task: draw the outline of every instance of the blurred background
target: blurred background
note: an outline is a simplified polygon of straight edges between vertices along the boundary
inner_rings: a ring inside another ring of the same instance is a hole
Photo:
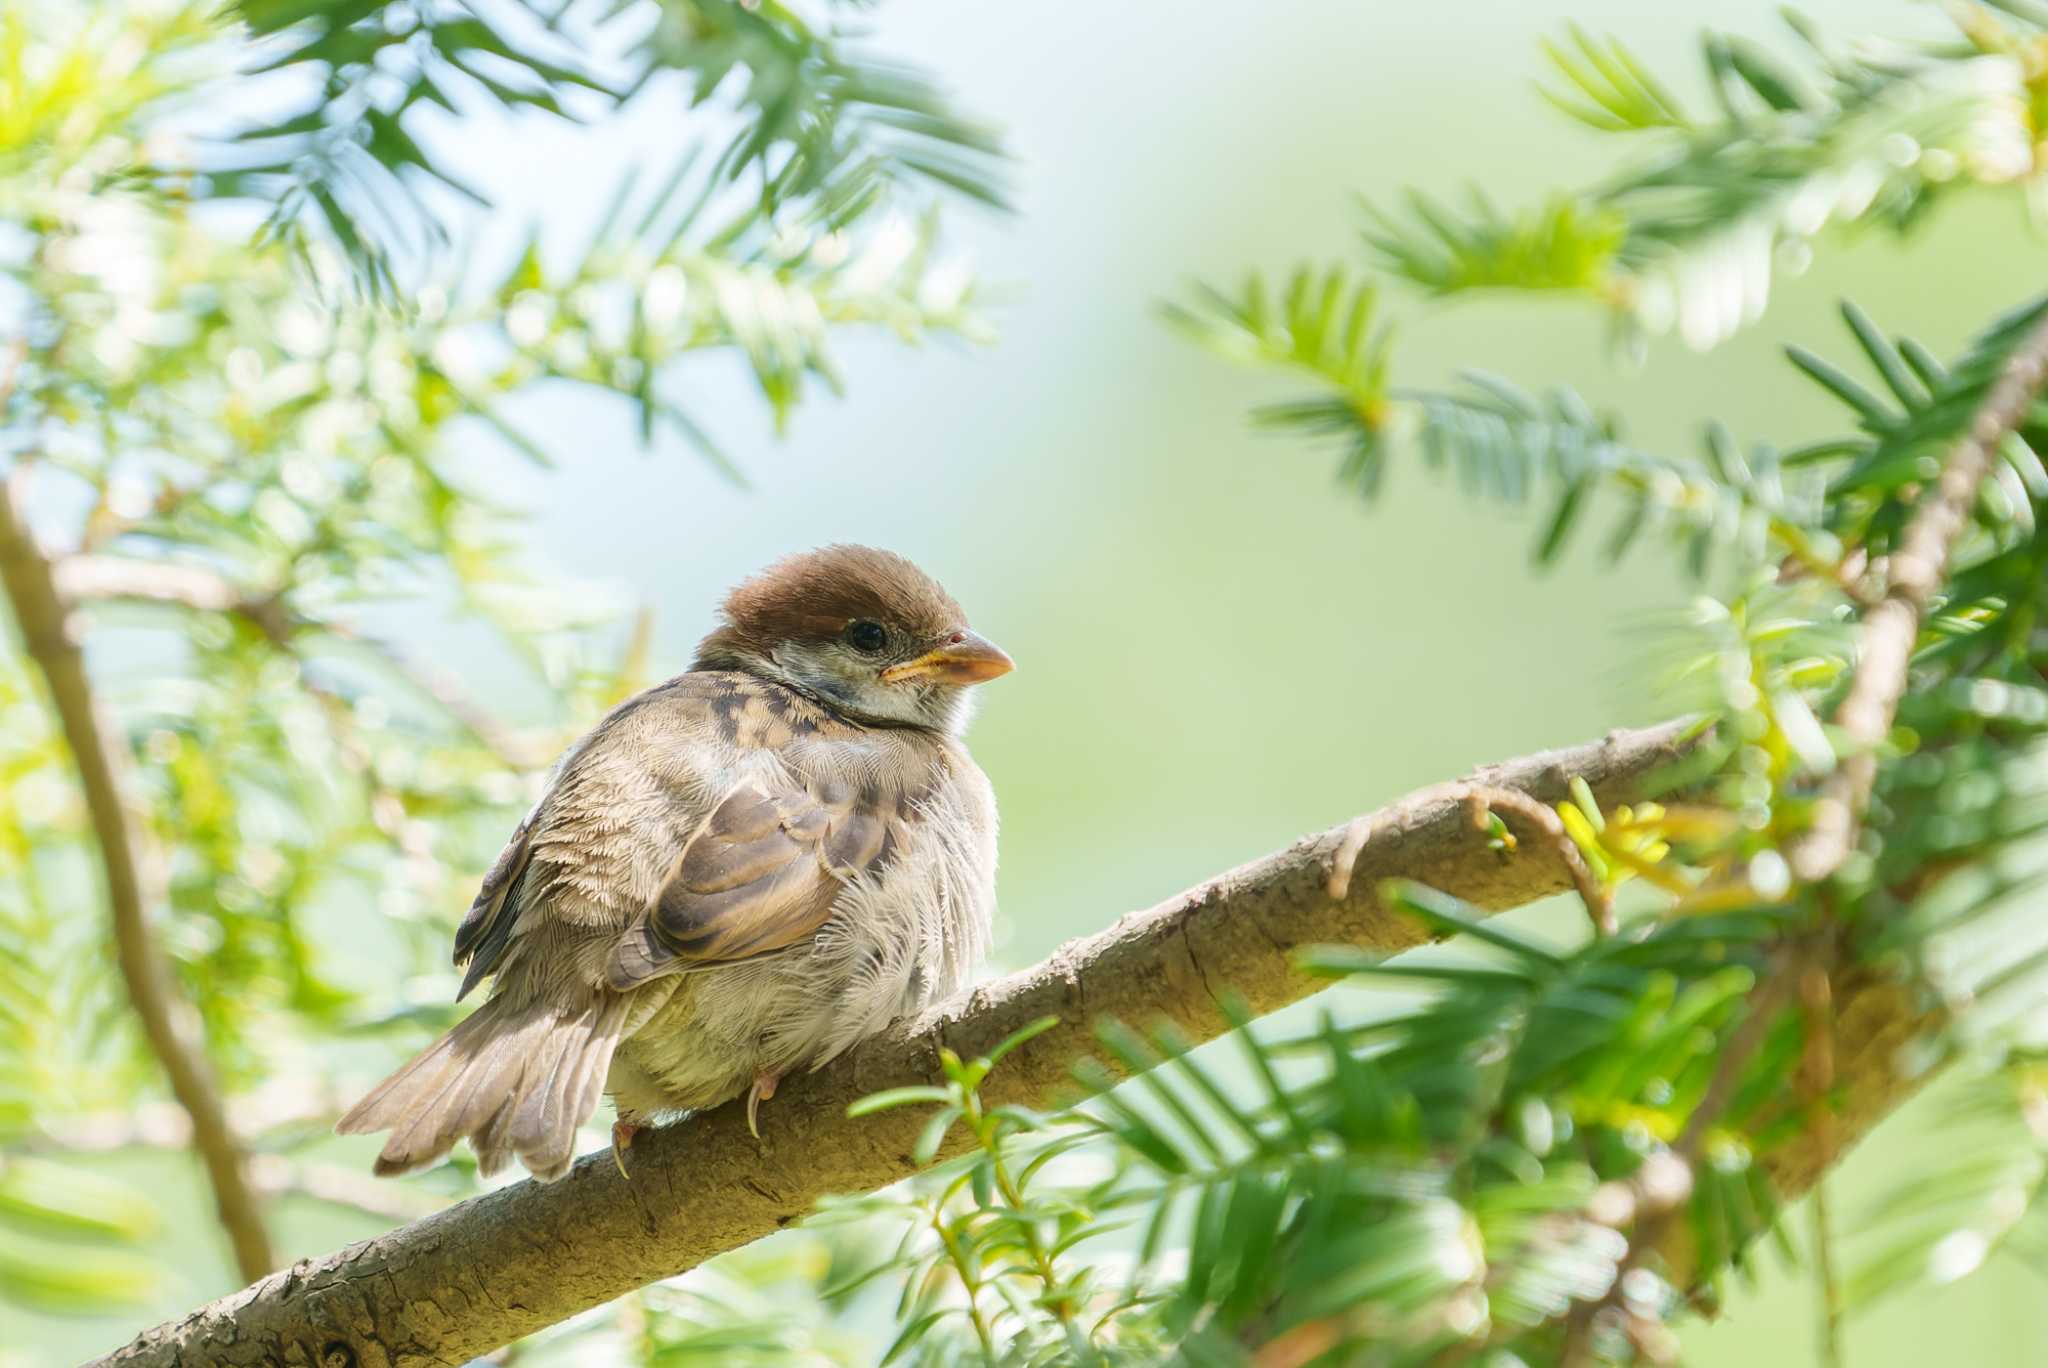
[[[1539,40],[1572,21],[1620,35],[1660,70],[1691,70],[1698,25],[1772,36],[1775,6],[1756,0],[1702,6],[1452,0],[1430,5],[969,5],[893,0],[872,16],[877,46],[939,72],[964,106],[1004,126],[1016,156],[1017,214],[954,213],[947,236],[983,279],[1001,340],[986,348],[846,339],[846,396],[807,403],[778,440],[737,366],[693,362],[685,392],[747,477],[742,490],[677,440],[643,444],[626,405],[581,392],[537,393],[516,407],[560,467],[542,472],[480,445],[477,470],[528,518],[536,567],[652,617],[654,674],[681,669],[725,586],[782,552],[836,540],[901,550],[937,575],[1020,667],[986,693],[971,744],[997,788],[1003,816],[999,969],[1015,967],[1223,869],[1470,766],[1660,718],[1648,631],[1689,594],[1666,558],[1647,548],[1613,573],[1581,554],[1542,577],[1532,571],[1533,522],[1468,500],[1412,463],[1396,467],[1380,505],[1363,507],[1301,443],[1251,433],[1246,409],[1282,392],[1193,348],[1160,323],[1156,306],[1188,285],[1355,251],[1358,196],[1479,184],[1508,204],[1595,173],[1601,149],[1535,98]],[[1846,246],[1782,287],[1764,324],[1704,357],[1664,340],[1639,367],[1625,364],[1590,310],[1517,298],[1422,313],[1402,301],[1401,379],[1436,384],[1464,365],[1577,389],[1627,414],[1640,441],[1689,448],[1702,416],[1791,445],[1830,421],[1817,393],[1780,384],[1784,342],[1837,345],[1842,295],[1947,354],[1980,319],[2038,283],[2044,255],[2008,199],[1956,211],[1907,248]],[[534,220],[549,251],[578,241],[622,172],[673,148],[681,103],[651,97],[593,128],[532,116],[441,120],[435,133],[497,205],[480,226],[488,252],[509,252]],[[1857,1368],[2039,1362],[2048,1338],[2048,1295],[2022,1271],[1994,1268],[1956,1287],[1897,1298],[1849,1324],[1847,1350]],[[0,1303],[0,1341],[26,1363],[70,1361],[235,1285],[193,1164],[168,1154],[109,1156],[107,1167],[176,1199],[161,1251],[178,1271],[158,1305],[115,1321],[40,1316]],[[1762,1283],[1686,1334],[1687,1360],[1704,1366],[1812,1362],[1813,1299],[1801,1276],[1766,1258]],[[535,689],[461,624],[410,618],[389,624],[516,715]],[[1837,1213],[1854,1213],[1864,1168],[1941,1142],[1938,1093],[1887,1124],[1834,1185]],[[311,1203],[285,1203],[278,1236],[295,1256],[361,1237],[376,1225]],[[1827,1],[1806,8],[1825,29],[1922,32],[1926,6]],[[1522,914],[1560,937],[1576,934],[1571,908]],[[367,1165],[369,1145],[335,1151]]]

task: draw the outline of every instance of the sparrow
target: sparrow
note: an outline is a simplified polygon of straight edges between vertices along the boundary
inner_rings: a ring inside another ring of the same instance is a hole
[[[516,1157],[536,1177],[550,1181],[569,1170],[577,1131],[608,1093],[618,1109],[612,1144],[620,1162],[639,1128],[747,1094],[749,1126],[785,1076],[818,1067],[894,1021],[964,987],[988,945],[994,899],[997,817],[992,788],[962,742],[975,686],[1012,670],[1010,657],[970,629],[958,603],[907,559],[885,551],[841,544],[785,558],[732,589],[687,672],[624,701],[567,750],[490,870],[454,938],[454,965],[466,969],[457,1001],[489,978],[489,996],[472,1014],[361,1100],[336,1126],[344,1134],[390,1131],[374,1172],[394,1175],[433,1163],[467,1137],[486,1175]]]

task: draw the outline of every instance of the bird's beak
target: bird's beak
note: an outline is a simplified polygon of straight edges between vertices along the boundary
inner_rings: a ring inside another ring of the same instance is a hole
[[[970,685],[988,681],[1010,672],[1015,667],[1012,659],[998,647],[972,631],[960,631],[936,648],[917,658],[885,669],[879,677],[887,684],[915,678],[923,678],[956,685]]]

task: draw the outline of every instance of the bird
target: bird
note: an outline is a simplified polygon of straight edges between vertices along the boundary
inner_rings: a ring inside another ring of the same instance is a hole
[[[336,1125],[341,1134],[390,1132],[373,1170],[388,1176],[432,1165],[466,1137],[486,1175],[516,1159],[541,1180],[560,1178],[574,1162],[577,1132],[608,1093],[617,1109],[612,1148],[621,1168],[639,1130],[746,1094],[749,1129],[784,1077],[820,1066],[897,1020],[965,987],[989,945],[995,897],[997,814],[992,787],[962,741],[978,685],[1012,671],[1012,658],[969,626],[957,601],[905,557],[867,546],[834,545],[785,557],[732,588],[686,672],[623,701],[566,750],[486,876],[453,941],[462,1000],[488,978],[489,994],[475,1011],[359,1101]]]

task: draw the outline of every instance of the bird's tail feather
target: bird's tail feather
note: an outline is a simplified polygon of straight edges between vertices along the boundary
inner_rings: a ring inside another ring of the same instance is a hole
[[[548,1180],[565,1174],[574,1157],[576,1129],[594,1112],[625,1021],[629,995],[605,993],[579,1011],[536,1002],[513,1008],[501,997],[485,1004],[366,1096],[336,1124],[338,1133],[392,1132],[374,1166],[378,1175],[398,1174],[426,1166],[448,1153],[459,1139],[470,1138],[483,1174],[496,1173],[515,1154],[534,1176]]]

